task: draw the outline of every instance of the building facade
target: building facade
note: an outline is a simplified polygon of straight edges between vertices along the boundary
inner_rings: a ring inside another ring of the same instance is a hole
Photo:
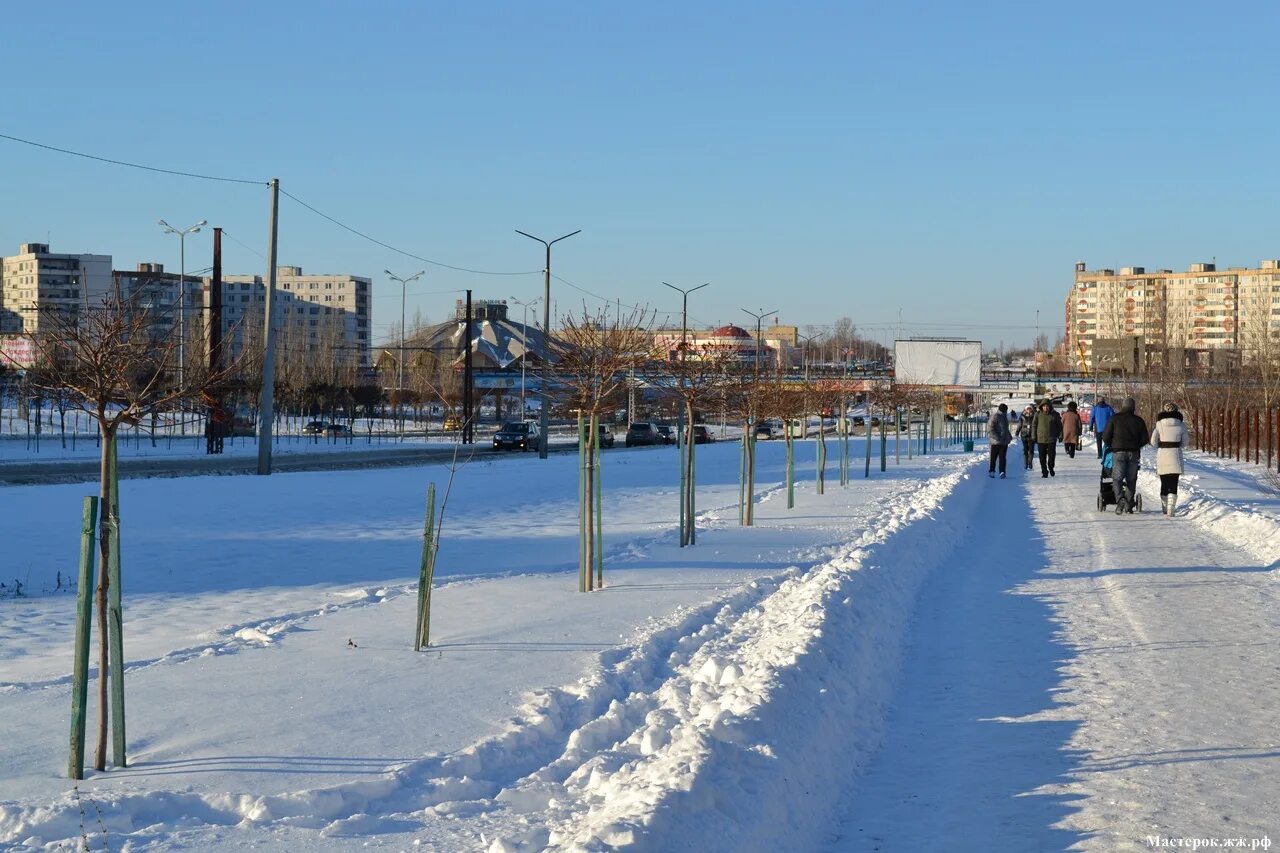
[[[1181,351],[1204,361],[1228,354],[1244,362],[1274,354],[1280,341],[1280,260],[1263,260],[1257,268],[1233,266],[1220,271],[1213,263],[1193,263],[1185,273],[1164,269],[1148,272],[1142,266],[1088,271],[1084,263],[1077,263],[1074,282],[1065,304],[1066,342],[1071,361],[1090,370],[1095,369],[1095,342],[1127,338],[1133,340],[1143,361],[1168,358],[1170,352]]]
[[[73,321],[80,313],[102,303],[111,289],[111,255],[52,253],[48,244],[29,243],[21,245],[19,252],[0,261],[0,335],[37,334],[40,330],[40,318],[55,312]]]
[[[200,315],[204,306],[205,280],[198,276],[190,275],[182,277],[177,273],[166,272],[162,263],[139,263],[136,270],[112,270],[112,283],[115,293],[122,303],[136,310],[145,312],[151,321],[154,337],[168,336],[174,329],[177,316],[186,317],[186,329],[202,326]],[[178,286],[181,277],[185,286]]]
[[[753,335],[744,328],[731,324],[713,330],[697,329],[659,329],[654,334],[654,347],[658,355],[674,361],[678,358],[682,339],[686,342],[689,348],[690,357],[695,357],[700,350],[712,350],[729,355],[733,360],[754,365],[758,355],[761,367],[772,369],[789,367],[791,350],[781,340],[769,338],[767,334],[762,334],[759,345]]]
[[[371,278],[345,274],[305,274],[299,266],[277,267],[276,316],[281,345],[290,349],[320,354],[349,353],[357,367],[370,366],[371,304]],[[265,286],[263,276],[223,276],[222,299],[224,344],[233,358],[243,351],[246,341],[261,340]],[[207,306],[207,296],[211,281],[205,278],[203,303]]]

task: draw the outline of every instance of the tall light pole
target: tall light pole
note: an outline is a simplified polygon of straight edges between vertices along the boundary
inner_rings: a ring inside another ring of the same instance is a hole
[[[419,278],[425,274],[425,270],[421,270],[415,274],[405,278],[396,275],[388,270],[384,269],[384,273],[393,280],[400,282],[402,286],[402,305],[400,331],[400,340],[397,383],[398,399],[403,399],[403,370],[405,358],[405,341],[406,337],[405,318],[407,284]]]
[[[756,331],[755,379],[758,383],[759,378],[762,337],[762,325],[763,317],[776,313],[776,309],[768,311],[753,312],[747,309],[740,309],[742,310],[755,318],[757,322]]]
[[[157,222],[163,227],[165,233],[176,234],[180,240],[180,272],[177,307],[178,341],[178,357],[177,378],[180,387],[184,380],[185,352],[185,236],[200,231],[202,226],[206,225],[207,221],[203,219],[186,229],[177,229],[162,219]]]
[[[680,359],[683,364],[684,359],[684,355],[687,345],[687,302],[689,294],[704,287],[709,286],[709,282],[687,289],[680,288],[664,281],[662,284],[682,294],[682,334],[680,351],[681,355]]]
[[[526,369],[528,349],[527,342],[527,331],[528,309],[539,302],[540,298],[532,300],[524,301],[512,296],[510,301],[523,307],[522,337],[521,378],[520,404],[521,408],[521,421],[525,419],[525,403]]]
[[[541,401],[540,406],[540,425],[539,458],[546,459],[548,454],[549,402],[550,323],[550,315],[551,245],[580,233],[580,229],[552,240],[548,241],[514,228],[517,233],[543,244],[546,250],[544,272],[544,306]]]

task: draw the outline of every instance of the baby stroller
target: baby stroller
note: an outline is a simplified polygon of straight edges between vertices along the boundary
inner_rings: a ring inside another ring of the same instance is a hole
[[[1099,492],[1097,499],[1097,507],[1099,511],[1106,511],[1107,507],[1117,505],[1118,499],[1112,470],[1113,464],[1113,455],[1110,447],[1104,447]],[[1141,494],[1137,494],[1134,500],[1134,509],[1138,512],[1142,512],[1142,499]]]

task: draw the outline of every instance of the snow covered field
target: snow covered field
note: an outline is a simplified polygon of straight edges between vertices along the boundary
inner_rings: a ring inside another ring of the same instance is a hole
[[[954,456],[936,457],[814,496],[810,475],[790,513],[778,497],[783,445],[761,443],[763,498],[758,528],[737,528],[737,447],[724,443],[699,448],[700,543],[683,552],[674,545],[675,449],[605,455],[607,588],[594,596],[575,592],[576,477],[572,458],[483,458],[466,466],[455,487],[438,565],[434,647],[423,655],[409,651],[424,488],[438,468],[286,475],[269,478],[193,478],[122,483],[131,769],[94,776],[80,786],[102,809],[105,832],[118,839],[195,849],[272,840],[282,849],[355,835],[395,844],[446,833],[449,845],[477,846],[476,824],[523,831],[518,809],[496,795],[566,754],[608,715],[611,703],[665,684],[669,675],[801,573],[847,551],[874,518],[894,522],[923,479],[968,463]],[[72,595],[55,589],[73,568],[78,507],[84,485],[6,488],[0,498],[24,511],[0,517],[0,536],[18,545],[8,565],[33,596],[0,601],[0,841],[57,846],[80,836],[80,813],[60,772],[65,762]],[[800,444],[800,470],[812,472],[813,444]],[[476,811],[469,822],[439,816]]]
[[[99,850],[105,832],[112,849],[677,850],[1143,850],[1153,838],[1280,839],[1278,608],[1275,564],[1280,502],[1260,470],[1192,455],[1182,518],[1096,512],[1097,462],[1090,447],[1045,481],[1013,467],[1008,481],[989,481],[970,455],[949,452],[909,461],[843,489],[830,476],[824,496],[812,488],[813,442],[801,442],[796,509],[784,508],[781,443],[761,443],[763,496],[755,529],[737,527],[737,449],[729,443],[699,448],[700,538],[695,549],[676,548],[673,448],[605,455],[606,589],[588,596],[575,592],[574,459],[486,458],[467,466],[456,485],[441,551],[431,651],[410,651],[423,492],[438,468],[130,481],[123,483],[131,766],[81,782],[79,803],[64,778],[72,595],[52,589],[72,564],[81,485],[0,489],[0,532],[33,597],[0,599],[0,848],[72,849],[85,837]],[[1146,471],[1141,482],[1149,506],[1159,506]]]

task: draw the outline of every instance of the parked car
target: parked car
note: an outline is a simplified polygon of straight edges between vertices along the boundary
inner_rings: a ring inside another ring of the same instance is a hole
[[[347,436],[351,434],[351,430],[348,425],[334,422],[329,424],[326,429],[328,434],[334,436]]]
[[[458,431],[462,429],[462,420],[460,416],[454,415],[445,416],[442,427],[445,432],[453,431]]]
[[[539,445],[539,435],[538,426],[532,422],[513,422],[505,423],[493,436],[493,449],[498,450],[510,448],[526,451]]]
[[[757,423],[755,430],[755,437],[759,439],[771,440],[784,434],[782,426],[779,422],[772,420],[765,420]]]
[[[654,427],[660,436],[662,444],[672,444],[675,440],[675,435],[670,424],[656,424]]]
[[[615,436],[612,428],[609,424],[598,423],[599,444],[603,448],[610,448],[614,447],[615,441]]]
[[[648,422],[639,422],[630,424],[625,437],[625,447],[657,445],[663,443],[660,434],[653,424]]]
[[[241,416],[237,416],[232,419],[229,430],[228,435],[235,437],[251,437],[257,434],[256,424],[251,419]]]
[[[306,423],[302,429],[303,435],[320,435],[325,433],[329,425],[324,421],[317,420]]]
[[[692,428],[692,437],[695,444],[700,444],[713,443],[715,438],[705,425],[694,425]]]

